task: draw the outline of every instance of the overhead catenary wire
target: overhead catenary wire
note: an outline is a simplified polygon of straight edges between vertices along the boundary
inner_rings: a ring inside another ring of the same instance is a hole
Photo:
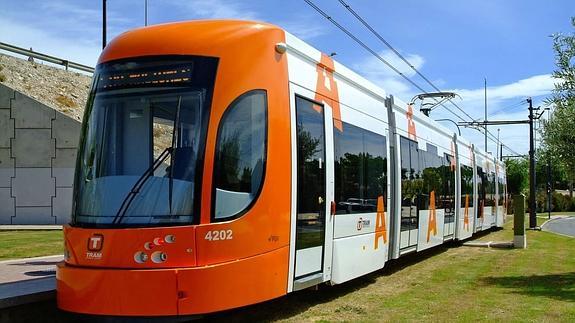
[[[390,68],[417,89],[424,93],[429,93],[408,77],[402,72],[382,57],[374,50],[367,45],[339,23],[314,3],[310,0],[304,0],[306,3],[348,36],[366,50]],[[442,91],[420,72],[402,55],[378,33],[346,3],[341,0],[338,1],[349,11],[373,33],[409,66],[421,77],[433,87],[437,91]],[[495,143],[501,143],[490,131],[480,128],[475,128],[483,133],[487,132],[490,140]],[[479,118],[474,118],[464,110],[451,100],[448,101],[473,121],[475,121]],[[441,103],[445,109],[462,121],[466,121],[466,120]]]
[[[439,88],[424,75],[411,63],[397,50],[386,40],[364,19],[349,5],[343,0],[338,0],[350,13],[368,29],[371,33],[383,43],[403,61],[407,65],[419,76],[435,90],[439,92],[443,92]],[[456,104],[450,99],[447,100],[454,105],[457,109],[472,120],[476,120],[464,110]]]
[[[429,93],[408,77],[371,48],[336,21],[330,16],[310,0],[304,0],[306,3],[320,14],[357,43],[367,51],[369,52],[378,59],[399,75],[413,86],[419,90],[424,93]],[[446,107],[444,106],[447,110],[460,119],[460,120],[464,121],[466,120]]]
[[[343,0],[338,0],[342,5],[346,9],[363,25],[377,38],[383,43],[394,53],[407,65],[418,75],[435,90],[439,92],[443,92],[439,88],[424,75],[410,62],[397,50],[379,33],[348,4]],[[473,121],[480,119],[478,118],[474,118],[451,99],[448,99],[448,101],[467,117]],[[488,129],[483,130],[477,129],[483,132],[487,131],[487,134],[491,136],[493,142],[497,143],[499,142],[496,138]],[[441,105],[453,114],[453,112],[442,104]],[[524,100],[518,103],[520,104],[524,102]],[[458,116],[461,120],[465,120],[459,116]]]

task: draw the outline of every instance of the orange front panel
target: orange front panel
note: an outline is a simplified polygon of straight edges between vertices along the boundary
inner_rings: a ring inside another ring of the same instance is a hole
[[[286,279],[288,272],[288,265],[285,260],[288,256],[289,247],[285,247],[262,255],[247,259],[234,262],[200,268],[180,269],[178,273],[178,281],[180,290],[186,296],[179,301],[179,315],[207,313],[248,305],[279,297],[286,294]]]
[[[107,315],[133,315],[144,316],[177,315],[177,278],[175,270],[107,270],[71,267],[63,264],[59,264],[57,273],[58,307],[63,310],[81,313]]]
[[[95,267],[122,268],[146,268],[196,266],[196,252],[195,243],[194,226],[121,229],[100,229],[78,228],[65,225],[64,230],[66,249],[71,253],[66,262],[73,265]],[[165,253],[168,257],[163,263],[154,263],[151,258],[155,252]],[[134,255],[139,252],[144,253],[148,259],[140,264],[134,260]],[[171,243],[165,242],[165,237],[169,235],[176,239]],[[100,239],[96,245],[91,240],[94,236]]]
[[[66,228],[66,242],[71,252],[69,263],[83,268],[65,266],[58,269],[58,304],[63,309],[77,312],[116,315],[167,315],[204,313],[256,303],[287,294],[290,232],[291,171],[290,114],[286,55],[275,52],[275,44],[286,41],[284,32],[277,27],[261,23],[233,21],[196,21],[153,26],[124,33],[108,44],[100,58],[100,63],[124,58],[157,55],[188,55],[218,57],[218,65],[207,131],[201,191],[199,225],[181,227],[126,229],[96,229]],[[227,222],[211,223],[213,196],[213,168],[217,131],[224,112],[237,97],[254,89],[266,90],[268,108],[267,154],[263,184],[259,197],[250,209],[239,218]],[[176,242],[166,247],[169,259],[163,264],[135,264],[133,255],[152,239],[173,232],[177,236]],[[92,234],[101,234],[104,238],[101,259],[88,259],[87,243]],[[208,232],[226,232],[226,238],[228,230],[232,232],[229,239],[205,239]],[[131,270],[118,268],[149,268],[146,270]]]
[[[120,35],[106,47],[100,58],[99,63],[123,58],[152,55],[191,55],[215,57],[219,59],[206,140],[201,197],[201,224],[196,229],[196,259],[199,266],[246,258],[289,245],[291,182],[291,153],[287,55],[275,52],[275,44],[285,42],[285,32],[277,27],[269,24],[243,21],[224,21],[212,20],[167,24],[138,29]],[[257,201],[249,211],[240,218],[229,222],[211,224],[213,189],[213,171],[216,137],[221,118],[231,102],[244,93],[256,89],[266,90],[268,105],[268,123],[267,156],[263,188]],[[233,230],[233,240],[211,241],[204,239],[209,231]]]

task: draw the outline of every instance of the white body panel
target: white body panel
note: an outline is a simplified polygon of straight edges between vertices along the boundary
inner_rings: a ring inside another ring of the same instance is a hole
[[[501,207],[484,207],[484,216],[478,220],[475,213],[479,208],[476,165],[481,165],[487,172],[485,163],[493,158],[489,155],[474,151],[472,144],[461,137],[456,140],[453,132],[425,116],[415,108],[412,117],[416,131],[417,149],[442,157],[446,154],[455,157],[454,209],[455,213],[454,222],[445,223],[445,209],[435,210],[436,228],[428,236],[430,210],[418,210],[418,227],[401,233],[401,174],[400,147],[400,136],[409,137],[408,130],[407,104],[396,98],[391,110],[395,119],[395,128],[390,131],[388,110],[385,104],[386,92],[337,62],[333,62],[333,80],[337,87],[339,111],[334,111],[330,99],[324,100],[326,157],[326,226],[324,246],[295,251],[297,196],[297,158],[292,158],[292,207],[288,291],[293,291],[293,278],[322,269],[323,281],[341,283],[383,267],[387,258],[396,258],[403,254],[418,250],[424,250],[440,244],[449,239],[469,239],[473,233],[501,223]],[[375,246],[377,213],[340,214],[330,215],[329,203],[334,200],[334,120],[344,122],[343,133],[346,123],[386,137],[388,176],[385,219],[387,242],[380,236],[377,250]],[[321,52],[286,32],[288,71],[290,92],[292,156],[297,156],[295,98],[296,94],[312,100],[317,100],[318,75],[323,71],[318,65],[322,60]],[[473,194],[469,197],[471,204],[467,209],[469,225],[465,225],[465,209],[461,197],[460,164],[473,168]],[[395,191],[391,191],[391,173],[395,173]],[[396,206],[395,211],[388,208],[392,200]],[[391,141],[395,147],[394,156],[390,151]],[[396,249],[388,250],[392,240]],[[331,87],[332,83],[326,81],[325,88]],[[395,169],[391,168],[393,158]],[[482,155],[476,160],[476,154]]]
[[[322,268],[322,259],[323,247],[314,247],[296,251],[296,258],[295,277],[300,277],[312,273],[320,271]]]
[[[442,244],[444,239],[444,209],[437,209],[435,212],[436,221],[435,230],[430,229],[430,216],[431,211],[429,210],[419,211],[419,232],[417,248],[418,252],[419,251],[423,250]]]
[[[359,213],[355,214],[339,214],[335,216],[334,239],[358,235],[360,234],[373,233],[375,232],[376,220],[376,213]]]
[[[336,284],[341,283],[377,270],[383,268],[387,255],[388,246],[381,243],[377,249],[374,248],[375,233],[369,233],[360,235],[351,236],[334,240],[334,254],[333,261],[332,282]]]

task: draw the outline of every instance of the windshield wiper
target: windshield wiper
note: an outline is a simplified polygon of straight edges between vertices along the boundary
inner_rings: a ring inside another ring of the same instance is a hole
[[[172,147],[167,147],[162,152],[153,162],[151,166],[142,174],[133,186],[128,194],[124,199],[113,220],[111,224],[119,224],[123,218],[129,207],[133,201],[135,197],[140,191],[143,186],[147,181],[154,173],[159,166],[163,163],[168,156],[172,155],[173,149]],[[173,163],[173,157],[172,160]]]

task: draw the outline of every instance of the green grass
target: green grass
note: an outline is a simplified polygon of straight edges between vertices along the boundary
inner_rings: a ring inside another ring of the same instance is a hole
[[[454,321],[458,322],[479,321],[485,322],[500,321],[510,322],[533,321],[575,322],[575,239],[540,231],[527,231],[527,249],[494,249],[467,247],[454,244],[443,246],[387,264],[383,270],[337,286],[323,286],[317,290],[305,290],[268,302],[208,317],[209,320],[230,321],[285,321],[300,322],[363,321],[367,322],[384,321]],[[513,236],[512,221],[508,221],[504,229],[482,235],[481,240],[498,241],[511,241]],[[540,225],[546,219],[538,219]]]
[[[23,258],[61,254],[63,253],[63,238],[61,230],[53,230],[39,231],[41,230],[17,231],[12,230],[8,231],[0,231],[0,260],[4,260],[18,258]]]

